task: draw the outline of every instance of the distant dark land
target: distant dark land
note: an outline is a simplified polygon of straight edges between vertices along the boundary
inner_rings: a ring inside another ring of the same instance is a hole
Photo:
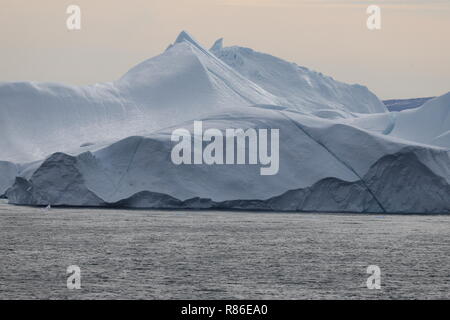
[[[385,104],[389,111],[400,111],[410,109],[417,108],[421,106],[428,101],[434,98],[435,97],[427,97],[423,98],[403,99],[398,99],[384,100],[383,103]]]

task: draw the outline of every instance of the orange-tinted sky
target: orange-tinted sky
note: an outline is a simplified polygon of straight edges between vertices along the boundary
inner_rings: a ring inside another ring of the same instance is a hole
[[[17,81],[28,80],[86,84],[113,80],[119,77],[135,64],[160,53],[173,41],[184,28],[208,48],[219,37],[225,37],[225,45],[241,45],[272,54],[350,83],[365,84],[381,98],[401,98],[440,95],[450,90],[450,0],[202,0],[38,0],[1,0],[0,21],[0,81]],[[366,27],[366,9],[369,4],[380,4],[382,11],[382,30],[370,32]],[[72,3],[82,8],[82,30],[69,32],[66,28],[66,7]]]

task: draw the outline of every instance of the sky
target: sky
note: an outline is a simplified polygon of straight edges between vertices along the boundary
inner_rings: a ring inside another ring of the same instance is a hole
[[[365,85],[382,99],[423,97],[440,95],[450,91],[450,0],[221,0],[26,0],[0,0],[0,81],[43,81],[82,85],[115,80],[136,64],[163,52],[182,30],[186,30],[205,46],[210,47],[216,39],[223,37],[225,46],[238,45],[274,55],[333,77],[337,80]],[[381,7],[381,30],[370,30],[366,27],[367,7],[373,3]],[[81,30],[69,31],[66,26],[67,15],[66,10],[69,5],[78,5],[81,9]]]

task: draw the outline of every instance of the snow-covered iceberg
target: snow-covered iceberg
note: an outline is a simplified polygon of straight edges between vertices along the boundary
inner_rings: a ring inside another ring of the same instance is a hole
[[[0,195],[5,192],[10,203],[30,205],[105,206],[144,208],[212,208],[258,210],[356,212],[420,213],[450,213],[449,94],[429,101],[420,108],[391,114],[376,96],[363,86],[343,84],[321,74],[271,56],[241,47],[224,48],[222,41],[217,41],[209,51],[183,31],[174,43],[161,55],[141,63],[115,82],[84,87],[71,87],[53,84],[17,83],[0,85],[0,132],[4,138],[0,140],[1,160],[10,161],[0,163]],[[171,133],[178,127],[193,131],[193,120],[201,120],[205,128],[214,128],[224,132],[227,128],[280,129],[279,172],[272,176],[262,176],[257,165],[175,165],[171,160]]]
[[[266,105],[280,105],[308,112],[309,107],[298,105],[286,98],[289,91],[301,90],[302,83],[292,83],[286,90],[286,95],[279,91],[269,92],[228,65],[202,46],[185,32],[182,32],[173,45],[160,55],[143,62],[132,69],[115,82],[79,87],[48,83],[0,83],[0,160],[15,162],[25,162],[39,160],[55,152],[64,152],[75,154],[104,146],[123,138],[133,135],[140,135],[190,119],[200,118],[210,113],[237,107],[246,107],[257,104]],[[322,77],[325,84],[309,91],[315,93],[309,97],[300,91],[299,96],[312,100],[319,99],[322,107],[347,115],[355,108],[353,99],[357,100],[362,112],[376,111],[385,112],[385,107],[370,91],[359,86],[352,86],[336,82],[330,78]],[[343,105],[335,101],[338,96],[349,97],[345,109]],[[329,96],[327,87],[331,87],[334,95]],[[273,84],[277,83],[279,79],[273,78]],[[316,74],[311,72],[312,78]]]

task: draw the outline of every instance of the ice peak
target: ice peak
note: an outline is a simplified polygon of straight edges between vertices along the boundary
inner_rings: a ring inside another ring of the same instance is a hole
[[[222,49],[223,47],[223,38],[219,38],[221,39],[216,40],[212,47],[211,47],[210,51],[214,51],[218,50],[217,51]]]
[[[186,31],[182,31],[178,36],[174,44],[175,45],[176,44],[185,42],[190,44],[198,48],[198,49],[206,54],[210,54],[207,49],[206,49],[197,41],[187,32]]]
[[[190,42],[191,43],[197,46],[200,44],[187,32],[183,30],[178,36],[175,42],[176,43],[180,43],[184,41]]]

